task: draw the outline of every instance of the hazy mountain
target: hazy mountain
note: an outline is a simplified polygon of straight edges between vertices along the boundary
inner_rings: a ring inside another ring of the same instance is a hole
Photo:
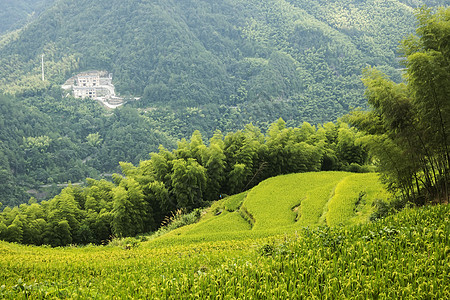
[[[54,0],[1,0],[0,3],[1,8],[0,13],[0,34],[10,30],[16,29],[24,25],[26,22],[31,20],[35,17],[54,2]]]

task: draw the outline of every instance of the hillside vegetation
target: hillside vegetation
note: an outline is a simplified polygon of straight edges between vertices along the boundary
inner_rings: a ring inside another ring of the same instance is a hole
[[[450,206],[440,205],[407,210],[378,222],[357,226],[339,228],[300,229],[296,232],[278,236],[233,240],[222,234],[217,236],[217,240],[205,242],[181,239],[174,239],[167,243],[159,243],[159,239],[149,242],[133,243],[122,247],[118,246],[71,248],[50,248],[18,245],[0,242],[0,266],[3,270],[0,274],[0,296],[5,299],[20,299],[45,297],[106,299],[121,298],[181,299],[204,298],[273,298],[280,299],[315,298],[354,299],[362,297],[388,299],[412,298],[446,299],[450,298],[449,280],[450,262],[448,258],[450,249],[449,225]]]
[[[5,206],[15,206],[27,202],[33,196],[39,200],[51,198],[61,190],[56,184],[71,182],[75,183],[84,182],[86,177],[101,178],[100,173],[111,173],[119,171],[119,161],[138,162],[149,158],[149,153],[157,150],[160,143],[171,149],[176,145],[176,139],[166,134],[156,121],[148,118],[129,108],[123,108],[110,113],[101,108],[95,101],[61,97],[59,88],[37,97],[31,97],[22,102],[10,96],[0,95],[0,201]]]
[[[229,0],[220,2],[200,0],[174,1],[78,1],[6,1],[3,12],[9,16],[23,8],[28,12],[52,4],[43,12],[35,15],[25,27],[0,35],[0,91],[15,96],[0,96],[1,143],[0,148],[0,202],[12,206],[27,202],[31,194],[40,200],[50,198],[61,190],[56,184],[82,182],[85,177],[97,178],[119,171],[119,160],[137,164],[161,145],[170,150],[174,148],[178,139],[187,138],[197,129],[210,139],[216,130],[221,130],[224,134],[240,130],[250,122],[264,132],[275,120],[282,117],[290,127],[299,127],[306,121],[316,125],[334,121],[355,106],[366,106],[360,75],[362,68],[370,64],[387,73],[397,82],[401,81],[397,53],[398,40],[414,30],[413,8],[425,4],[432,6],[445,5],[444,0],[408,1],[296,1],[292,0],[250,1]],[[114,74],[114,84],[123,96],[141,96],[141,100],[113,112],[102,110],[97,103],[66,97],[58,86],[77,72],[104,68]],[[41,80],[40,58],[44,54],[46,81]]]
[[[450,209],[449,202],[450,172],[449,36],[450,8],[434,10],[424,7],[417,11],[418,25],[415,35],[402,41],[405,83],[397,83],[375,68],[366,68],[363,77],[370,110],[354,112],[344,118],[365,132],[359,132],[342,121],[313,126],[306,122],[298,127],[290,127],[282,118],[270,125],[265,133],[251,123],[243,129],[224,135],[217,130],[206,144],[199,130],[194,132],[189,140],[181,139],[173,151],[162,147],[137,165],[120,163],[122,174],[112,174],[113,181],[87,179],[87,187],[70,185],[50,200],[39,203],[33,198],[26,204],[4,208],[0,215],[0,238],[9,242],[0,241],[0,299],[61,298],[113,299],[118,298],[180,299],[186,298],[211,299],[450,299]],[[26,90],[10,85],[3,86],[20,98],[0,97],[7,109],[13,108],[12,117],[1,119],[0,187],[15,194],[10,175],[26,162],[29,168],[56,157],[71,157],[61,145],[70,144],[66,136],[87,137],[81,152],[96,153],[103,137],[97,132],[84,131],[92,119],[75,125],[78,131],[72,133],[61,127],[55,136],[22,136],[36,133],[32,125],[20,123],[31,115],[31,121],[43,130],[82,117],[91,102],[71,103],[72,98],[57,96],[59,90],[50,83],[43,89],[29,80]],[[235,55],[258,53],[250,61],[258,66],[271,66],[271,61],[295,60],[295,50],[291,49],[290,30],[302,30],[303,23],[288,21],[300,16],[318,26],[306,13],[308,9],[327,15],[320,7],[330,6],[337,12],[341,1],[303,1],[301,11],[294,0],[261,2],[229,0],[222,3],[244,12],[258,12],[244,18],[248,21],[238,36],[245,45]],[[148,113],[126,108],[102,117],[112,127],[136,116],[134,125],[121,129],[124,146],[136,139],[127,131],[144,129],[155,120]],[[178,17],[177,10],[188,11],[193,7],[223,12],[222,4],[194,0],[185,2],[140,1],[137,6],[159,8],[154,17]],[[190,52],[182,47],[184,40],[197,34],[186,29],[206,14],[184,14],[178,26],[185,34],[175,48],[190,56],[192,79],[202,67],[197,51],[202,50],[201,43],[189,43]],[[68,103],[59,123],[53,123],[35,111],[37,107],[53,110],[52,98]],[[340,31],[359,35],[351,25],[364,28],[364,18],[346,22],[346,10],[337,14],[336,24],[348,24]],[[8,35],[2,42],[0,56],[6,58],[14,47],[20,48],[20,42],[14,44],[14,36]],[[354,53],[351,48],[342,48],[332,40],[315,38],[333,50],[328,59],[339,53]],[[129,1],[98,1],[91,7],[108,6],[130,11]],[[64,61],[72,61],[75,69],[84,63],[73,53],[54,65],[62,78]],[[14,141],[27,154],[22,157],[7,147],[4,136]],[[48,13],[67,11],[74,2],[61,0]],[[181,64],[167,86],[186,87],[177,83],[186,66]],[[397,4],[404,8],[412,1],[394,1],[373,1],[379,6]],[[63,18],[55,18],[47,26],[65,30]],[[208,75],[225,74],[227,69],[211,65]],[[92,18],[112,25],[123,15],[115,14],[113,19]],[[210,90],[208,97],[228,84],[223,80]],[[127,28],[120,33],[138,37],[141,31]],[[143,89],[143,106],[153,90],[147,86]],[[193,94],[185,93],[186,98],[172,102],[182,107]],[[378,61],[376,51],[367,56],[358,48],[363,58]],[[327,81],[334,76],[328,75],[318,81],[316,77],[307,84]],[[221,77],[209,77],[199,91]],[[357,17],[356,1],[346,7]],[[166,66],[184,62],[174,55]],[[24,27],[22,33],[29,34],[37,23]],[[336,64],[334,69],[347,80],[346,73]],[[380,173],[356,174],[377,167]],[[308,73],[297,60],[296,71]],[[200,105],[188,111],[203,114]],[[19,66],[15,75],[28,77]],[[275,99],[281,103],[294,92]],[[161,113],[156,102],[150,111]],[[61,171],[57,165],[50,165],[52,172]],[[54,31],[48,29],[46,38],[52,38]],[[268,24],[276,24],[281,30],[273,30]],[[325,31],[329,39],[337,32]],[[278,45],[277,51],[268,53],[273,45]],[[145,139],[137,139],[138,144],[147,145]],[[291,18],[280,19],[280,12]],[[61,50],[55,41],[55,53]],[[87,8],[91,1],[81,1]],[[289,81],[289,86],[296,86],[296,81]],[[112,154],[122,150],[112,147]],[[78,43],[95,44],[96,40]],[[30,59],[38,54],[30,51]]]
[[[55,0],[2,0],[2,8],[0,12],[0,35],[12,30],[17,29],[36,18],[40,13],[51,5]]]
[[[206,145],[199,131],[194,132],[190,140],[183,139],[179,141],[176,149],[169,151],[162,146],[147,160],[141,160],[137,166],[130,163],[121,163],[121,174],[112,174],[113,181],[87,179],[87,186],[70,185],[50,200],[39,203],[34,197],[25,204],[6,206],[0,214],[0,239],[27,244],[62,246],[69,244],[103,243],[113,236],[126,237],[157,230],[164,219],[176,210],[191,210],[204,207],[224,194],[232,195],[249,189],[265,179],[282,174],[302,172],[316,172],[322,170],[344,170],[358,172],[366,172],[371,168],[365,165],[368,159],[366,152],[356,141],[359,135],[345,123],[336,124],[330,123],[316,128],[305,122],[300,128],[286,127],[286,123],[281,119],[272,124],[265,135],[251,123],[241,130],[224,135],[218,130]],[[27,152],[30,170],[33,166],[40,175],[46,161],[51,161],[53,155],[59,157],[61,149],[56,148],[54,154],[45,149],[52,149],[53,144],[61,140],[43,136],[36,138],[29,138],[30,148]],[[85,144],[85,151],[100,152],[98,147],[101,142],[98,135],[90,134]],[[127,117],[119,110],[113,117]],[[14,186],[9,182],[4,182],[5,187]],[[121,141],[125,148],[129,139]],[[140,145],[146,146],[142,138]],[[145,138],[152,138],[148,132]],[[127,119],[132,122],[142,121]],[[114,148],[115,153],[121,149]],[[41,164],[35,164],[45,159]],[[81,166],[87,167],[88,163]]]
[[[361,69],[367,65],[376,66],[400,80],[400,73],[395,70],[400,67],[396,58],[398,41],[413,31],[415,20],[412,8],[422,4],[444,5],[446,1],[358,1],[274,0],[266,1],[240,0],[214,1],[200,0],[178,1],[142,1],[138,3],[123,0],[95,1],[88,0],[78,1],[63,0],[56,2],[37,19],[16,33],[5,35],[0,45],[0,90],[19,95],[39,92],[52,84],[61,84],[75,72],[93,69],[105,69],[113,73],[117,90],[124,95],[143,96],[137,106],[157,108],[164,111],[168,106],[182,110],[181,115],[187,115],[192,108],[200,109],[210,125],[216,119],[223,119],[224,125],[233,126],[237,121],[250,120],[262,125],[281,117],[287,120],[306,121],[314,123],[332,121],[344,114],[352,107],[364,106],[365,101],[362,95],[363,86],[359,80]],[[40,57],[45,54],[47,80],[44,84],[40,80]],[[234,118],[237,109],[239,119]]]
[[[403,63],[406,67],[404,76],[407,81],[398,84],[389,79],[387,75],[374,68],[367,68],[364,72],[363,81],[367,88],[365,93],[370,107],[370,111],[356,111],[348,118],[352,124],[367,134],[362,141],[368,148],[371,154],[379,161],[378,168],[383,175],[385,182],[390,189],[401,191],[403,198],[421,204],[431,201],[448,202],[450,195],[450,103],[449,99],[450,91],[450,48],[448,42],[450,38],[450,7],[440,9],[435,12],[424,7],[417,13],[418,23],[416,34],[401,41],[401,48],[405,58]]]
[[[319,172],[284,175],[271,178],[264,181],[249,191],[225,198],[214,203],[198,223],[180,228],[165,235],[161,239],[177,240],[184,239],[188,241],[195,240],[200,240],[204,241],[220,239],[221,235],[224,239],[250,237],[263,237],[272,234],[298,231],[305,227],[315,228],[319,226],[330,226],[363,224],[368,222],[372,213],[376,210],[373,202],[381,200],[385,201],[391,197],[385,190],[379,180],[378,175],[374,173],[358,174],[343,172]]]

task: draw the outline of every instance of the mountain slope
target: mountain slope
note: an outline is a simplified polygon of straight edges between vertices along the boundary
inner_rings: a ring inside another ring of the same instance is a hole
[[[54,0],[2,0],[1,3],[2,8],[0,11],[0,35],[8,31],[19,28],[25,23],[33,19],[54,2]]]
[[[398,78],[396,55],[396,42],[414,29],[413,9],[409,5],[398,1],[311,1],[286,0],[256,1],[229,0],[220,2],[201,0],[177,1],[73,1],[63,0],[56,3],[37,20],[22,30],[17,37],[6,40],[0,48],[0,88],[12,92],[24,91],[22,85],[31,82],[39,87],[40,55],[45,54],[48,81],[54,83],[61,83],[76,71],[99,68],[114,72],[116,88],[122,93],[143,96],[139,106],[200,107],[205,110],[224,105],[227,111],[236,106],[246,118],[263,123],[279,118],[316,122],[335,120],[351,107],[364,105],[359,77],[362,68],[368,65],[376,65]]]

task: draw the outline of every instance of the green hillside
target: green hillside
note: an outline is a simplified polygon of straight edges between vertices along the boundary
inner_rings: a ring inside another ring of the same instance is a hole
[[[12,97],[0,95],[0,203],[11,207],[25,203],[33,196],[40,200],[50,198],[62,189],[58,184],[83,182],[86,177],[98,178],[101,173],[110,173],[119,171],[118,161],[138,162],[149,158],[149,153],[157,150],[160,143],[171,149],[175,144],[175,139],[166,134],[156,122],[140,114],[134,109],[124,108],[108,113],[95,102],[82,99],[62,98],[59,91],[48,91],[45,95],[29,98],[25,101],[19,101]]]
[[[397,46],[400,39],[413,31],[415,23],[412,9],[425,3],[432,6],[446,5],[446,1],[311,1],[278,0],[264,1],[210,1],[200,0],[178,1],[78,1],[60,0],[34,16],[27,25],[15,31],[0,35],[0,91],[15,96],[0,96],[1,141],[0,146],[0,200],[5,206],[27,202],[31,194],[40,199],[50,198],[61,188],[55,185],[82,181],[86,177],[100,178],[100,174],[110,174],[118,171],[119,160],[138,164],[161,144],[169,150],[174,148],[177,140],[191,136],[196,129],[209,139],[217,129],[225,134],[242,129],[249,122],[264,131],[281,116],[290,127],[299,127],[306,121],[318,126],[337,119],[354,107],[366,105],[360,76],[362,67],[373,64],[399,81]],[[141,100],[111,112],[101,109],[97,103],[66,97],[58,87],[76,72],[102,68],[114,74],[113,82],[121,95],[141,96]],[[37,11],[53,1],[6,1],[1,13],[13,17],[13,11]],[[44,53],[45,79],[42,83],[40,63]],[[9,22],[7,18],[0,18],[2,22]],[[45,141],[43,148],[38,141]]]
[[[449,251],[450,247],[449,226],[450,205],[440,205],[406,210],[380,221],[364,225],[339,228],[302,229],[294,233],[272,237],[262,236],[257,239],[236,235],[240,240],[227,238],[224,234],[217,235],[218,240],[206,242],[200,240],[172,239],[169,243],[126,241],[124,245],[53,248],[17,245],[0,242],[0,268],[0,297],[4,299],[76,298],[103,299],[133,298],[170,299],[254,299],[258,298],[281,299],[322,298],[345,299],[373,298],[386,299],[448,299],[450,295],[448,274],[450,270]]]
[[[162,147],[138,164],[120,162],[121,174],[111,174],[112,181],[86,178],[86,186],[70,184],[52,199],[40,202],[32,197],[27,204],[4,208],[0,215],[0,299],[450,299],[450,143],[448,131],[450,106],[449,37],[450,8],[434,10],[423,7],[417,14],[417,35],[403,40],[405,82],[396,83],[378,69],[366,68],[363,75],[369,110],[357,110],[343,119],[357,127],[351,127],[342,120],[313,126],[306,122],[295,128],[280,118],[264,132],[252,123],[239,130],[225,134],[217,129],[207,142],[199,131],[194,131],[190,140],[181,139],[173,150]],[[38,85],[38,75],[24,72],[18,55],[1,62],[0,67],[21,79],[14,84],[1,85],[16,96],[0,94],[0,197],[21,194],[30,173],[30,181],[43,180],[54,182],[53,176],[78,176],[122,155],[136,159],[157,140],[172,141],[171,131],[162,131],[158,116],[175,124],[188,121],[163,113],[176,103],[181,112],[195,93],[171,102],[170,98],[188,86],[188,91],[201,91],[202,86],[176,83],[182,76],[184,83],[194,83],[202,64],[189,66],[192,77],[183,73],[184,64],[174,66],[181,72],[169,74],[169,68],[184,61],[175,55],[163,73],[178,90],[163,94],[169,107],[158,107],[158,103],[139,111],[130,105],[108,113],[92,101],[62,96],[59,87],[50,81]],[[398,6],[407,9],[421,1],[307,1],[283,0],[265,2],[230,0],[217,4],[212,1],[100,1],[91,6],[92,1],[78,1],[79,9],[104,8],[123,8],[123,14],[114,14],[114,19],[102,19],[102,9],[87,12],[86,16],[113,26],[120,18],[134,17],[131,2],[140,8],[151,7],[155,18],[160,17],[185,33],[175,51],[182,49],[183,42],[208,30],[190,31],[192,22],[201,24],[208,12],[224,15],[225,3],[233,14],[256,12],[246,16],[245,28],[236,20],[236,29],[247,53],[258,53],[250,61],[263,69],[267,67],[272,71],[261,88],[273,88],[274,94],[266,93],[267,99],[279,92],[280,84],[269,85],[280,69],[289,87],[298,87],[282,61],[296,61],[289,29],[304,29],[298,18],[292,28],[289,22],[299,16],[320,27],[319,23],[308,18],[316,13],[329,20],[328,12],[346,35],[362,36],[357,31],[367,27],[361,5],[373,3],[378,7]],[[20,47],[22,33],[29,34],[37,23],[31,23],[19,31],[4,36],[0,42],[0,59],[6,59],[14,47]],[[69,61],[73,70],[83,66],[80,53],[73,53],[51,66],[61,78],[71,71],[63,66]],[[75,28],[86,24],[77,19],[74,1],[59,0],[48,13],[74,14]],[[350,48],[338,48],[333,31],[327,36],[301,35],[327,44],[333,51],[327,58]],[[206,114],[197,98],[196,107],[187,107],[193,121]],[[252,94],[241,86],[239,103],[228,108],[241,109]],[[120,34],[133,36],[138,45],[140,30],[127,27]],[[45,24],[60,30],[66,22],[64,17]],[[377,50],[364,57],[366,52],[355,46],[364,59],[378,61]],[[145,86],[141,103],[146,106],[153,89]],[[225,80],[208,90],[210,96],[228,84]],[[229,72],[212,65],[207,76]],[[276,98],[280,105],[295,94],[291,91]],[[51,45],[57,54],[66,39],[62,38]],[[201,42],[189,44],[188,49],[201,52]],[[196,62],[198,57],[188,51],[182,54],[192,56],[185,61]],[[204,87],[221,78],[213,76],[204,81]],[[329,74],[315,83],[334,82]],[[294,70],[308,73],[298,60]],[[387,40],[373,45],[382,49],[389,44]],[[48,28],[44,40],[57,32]],[[77,41],[92,46],[97,40]],[[379,14],[396,20],[397,14]],[[24,184],[20,189],[14,181],[19,179]],[[26,43],[39,40],[29,35]],[[316,65],[319,70],[332,61]],[[276,52],[267,53],[275,44]]]
[[[374,173],[357,174],[344,172],[316,172],[284,175],[265,180],[251,190],[240,194],[228,197],[214,203],[198,223],[175,230],[159,239],[168,239],[172,241],[182,239],[189,241],[202,240],[202,241],[226,239],[239,237],[260,237],[275,234],[298,231],[305,227],[352,225],[367,223],[375,208],[373,204],[375,200],[387,200],[390,196],[379,182],[378,175]]]
[[[368,65],[377,66],[399,80],[397,53],[398,41],[413,31],[415,23],[413,8],[420,4],[445,5],[445,1],[356,1],[276,0],[264,1],[242,0],[212,1],[200,0],[178,1],[132,1],[114,0],[94,1],[90,0],[76,1],[58,1],[35,21],[12,35],[6,35],[0,43],[0,90],[20,94],[30,89],[35,91],[51,84],[61,84],[75,72],[94,69],[106,69],[114,74],[114,84],[122,95],[143,96],[138,106],[164,109],[168,104],[185,115],[193,108],[199,108],[209,124],[217,119],[227,122],[237,111],[241,118],[230,121],[229,126],[247,119],[262,125],[281,117],[287,120],[306,121],[314,123],[332,121],[349,111],[351,107],[365,106],[360,79],[361,69]],[[40,58],[45,54],[47,83],[40,83]]]
[[[1,2],[2,8],[0,11],[0,35],[8,31],[20,28],[21,26],[37,17],[40,13],[51,5],[55,0],[4,0]]]

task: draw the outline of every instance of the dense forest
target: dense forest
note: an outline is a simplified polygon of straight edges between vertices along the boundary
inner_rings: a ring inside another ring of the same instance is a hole
[[[45,54],[48,82],[61,83],[76,71],[90,69],[105,69],[115,74],[115,85],[121,94],[143,96],[138,106],[147,107],[164,106],[168,103],[176,107],[237,106],[259,122],[272,122],[275,118],[271,115],[265,116],[261,111],[275,111],[286,120],[294,118],[314,123],[334,120],[353,107],[365,104],[362,94],[363,87],[359,79],[360,70],[367,65],[377,66],[399,78],[396,56],[397,41],[413,31],[414,19],[412,8],[398,1],[299,1],[272,0],[264,2],[231,0],[222,2],[194,0],[178,2],[156,1],[116,1],[58,1],[38,18],[20,31],[5,35],[1,44],[1,87],[6,91],[19,94],[25,89],[41,89],[43,84],[38,81],[40,55]],[[294,108],[303,107],[291,116],[290,111]]]
[[[125,107],[108,113],[95,101],[61,97],[60,89],[55,87],[54,91],[48,90],[45,94],[28,98],[22,102],[9,96],[0,96],[0,166],[0,203],[11,206],[27,202],[32,195],[39,199],[47,198],[61,189],[55,184],[70,182],[74,183],[83,182],[86,177],[100,178],[101,174],[119,171],[118,165],[119,161],[127,161],[135,163],[149,158],[149,153],[157,150],[159,143],[173,149],[176,140],[165,133],[163,128],[156,121],[141,114],[134,109]]]

